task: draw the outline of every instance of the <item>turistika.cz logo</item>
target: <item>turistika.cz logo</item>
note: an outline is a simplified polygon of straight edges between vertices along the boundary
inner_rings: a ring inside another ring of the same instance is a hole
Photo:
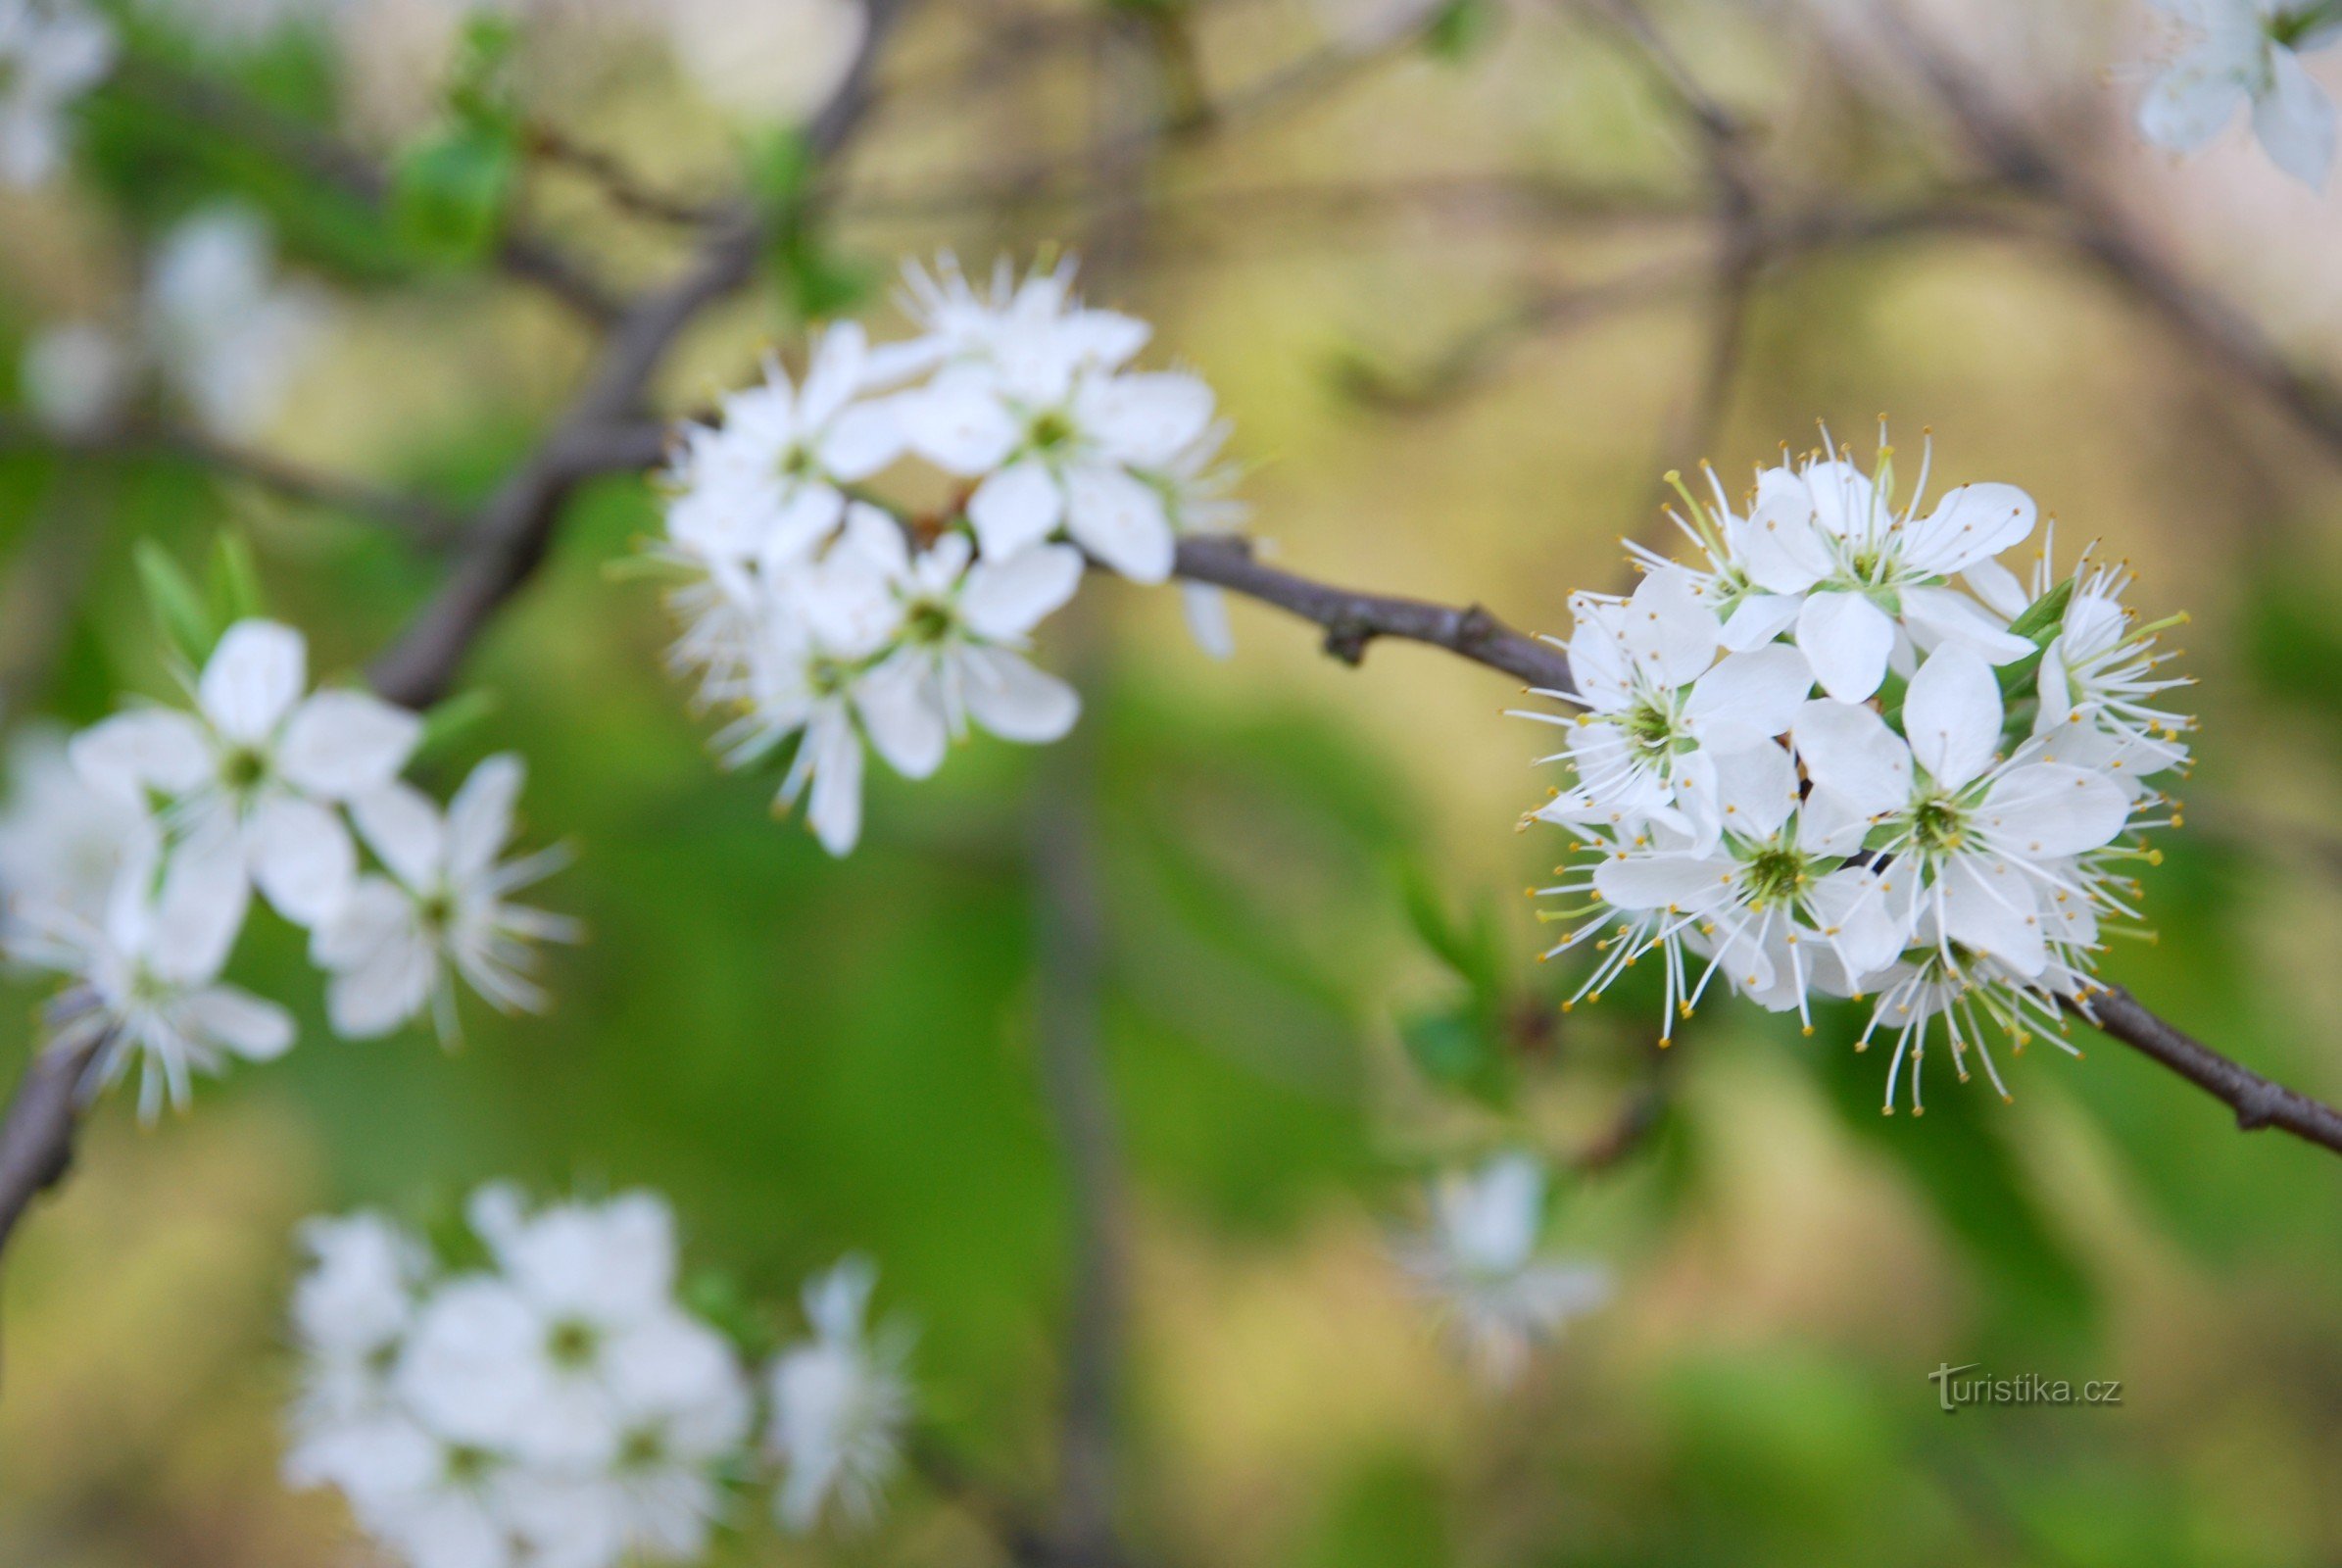
[[[2078,1383],[2028,1372],[2006,1377],[1962,1375],[1976,1372],[1981,1362],[1957,1365],[1941,1364],[1927,1376],[1936,1387],[1940,1408],[1947,1414],[1968,1405],[2119,1405],[2122,1402],[2122,1380],[2094,1380]]]

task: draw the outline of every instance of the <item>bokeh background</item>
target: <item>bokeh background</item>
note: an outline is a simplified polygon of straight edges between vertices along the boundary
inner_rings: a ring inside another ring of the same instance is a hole
[[[932,1439],[992,1490],[1046,1496],[1063,1383],[1072,1203],[1034,1049],[1052,872],[1091,880],[1102,962],[1091,995],[1119,1132],[1129,1281],[1120,1506],[1146,1561],[1203,1564],[2293,1564],[2342,1556],[2342,1165],[2279,1135],[2240,1136],[2217,1104],[2112,1042],[2018,1061],[2013,1106],[1936,1075],[1926,1120],[1878,1115],[1881,1068],[1833,1015],[1809,1040],[1743,1005],[1707,1008],[1660,1064],[1633,998],[1559,1017],[1521,889],[1552,857],[1514,821],[1545,789],[1505,681],[1441,655],[1387,645],[1349,671],[1275,613],[1239,607],[1234,663],[1195,651],[1170,594],[1100,581],[1043,640],[1089,702],[1076,738],[1043,755],[980,738],[924,785],[874,772],[863,847],[841,864],[769,811],[770,776],[722,776],[659,658],[669,628],[652,586],[610,574],[655,523],[646,484],[599,482],[465,668],[497,711],[433,766],[441,789],[489,749],[526,757],[530,834],[578,851],[543,898],[593,932],[550,960],[550,1017],[468,1015],[466,1043],[332,1041],[292,931],[267,928],[242,979],[302,1008],[305,1043],[144,1130],[119,1097],[96,1112],[73,1181],[30,1218],[1,1283],[0,1564],[294,1568],[357,1552],[338,1503],[277,1483],[292,1225],[360,1202],[427,1219],[484,1179],[670,1195],[693,1268],[785,1326],[798,1281],[851,1249],[881,1260],[881,1304],[913,1315]],[[682,413],[794,344],[807,305],[901,326],[887,288],[898,256],[1084,253],[1090,297],[1137,312],[1222,395],[1258,534],[1296,570],[1490,608],[1523,627],[1564,630],[1569,591],[1620,583],[1619,536],[1651,534],[1662,471],[1711,457],[1728,475],[1830,427],[1867,451],[1882,412],[1906,451],[1932,429],[1939,480],[2007,479],[2135,568],[2149,612],[2180,608],[2203,730],[2187,818],[2146,885],[2155,941],[2115,952],[2108,973],[2230,1054],[2317,1095],[2341,1096],[2342,445],[2073,241],[2074,207],[2005,190],[1869,7],[1654,0],[1649,18],[1734,122],[1724,153],[1769,217],[1920,212],[1874,236],[1770,254],[1728,288],[1717,153],[1648,55],[1597,8],[1488,1],[1410,13],[1365,0],[934,0],[906,21],[817,238],[692,333],[660,391]],[[561,406],[591,339],[529,288],[445,259],[207,123],[106,88],[90,106],[74,178],[0,205],[0,364],[44,320],[120,313],[159,228],[223,191],[264,209],[332,323],[260,448],[463,506],[483,496]],[[252,541],[273,609],[308,629],[321,669],[356,670],[445,569],[437,543],[152,454],[48,452],[15,416],[0,470],[6,719],[86,721],[166,678],[130,553],[145,538],[195,564],[224,527]],[[2294,366],[2342,376],[2342,208],[2284,179],[2236,131],[2184,167],[2138,145],[2128,119],[2149,66],[2172,47],[2140,5],[1945,3],[1904,15],[2055,151],[2087,204]],[[529,114],[688,197],[730,189],[755,127],[819,101],[852,27],[813,0],[519,4]],[[1387,1253],[1430,1168],[1521,1143],[1568,1165],[1638,1106],[1649,1135],[1562,1187],[1552,1240],[1616,1267],[1620,1295],[1501,1396],[1455,1364]],[[181,0],[131,15],[133,47],[391,159],[430,126],[454,0],[366,0],[270,31],[272,6]],[[868,1536],[790,1544],[749,1521],[725,1562],[1000,1561],[977,1512],[914,1478]],[[518,208],[621,282],[663,276],[682,244],[550,157],[526,171]],[[1970,1361],[1998,1374],[2123,1381],[2122,1407],[1937,1410],[1928,1371]],[[28,989],[7,1008],[7,1071],[31,1048]]]

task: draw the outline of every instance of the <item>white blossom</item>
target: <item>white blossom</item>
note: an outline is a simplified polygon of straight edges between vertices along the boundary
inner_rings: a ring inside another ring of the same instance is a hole
[[[353,891],[357,852],[338,808],[392,781],[413,751],[421,730],[417,717],[360,691],[325,689],[307,695],[307,648],[300,632],[276,622],[249,618],[228,627],[191,686],[194,713],[160,707],[135,710],[105,720],[73,740],[72,758],[88,783],[127,800],[160,799],[173,839],[222,836],[235,843],[250,880],[287,919],[312,927],[337,914]]]
[[[2324,185],[2335,148],[2335,113],[2332,103],[2305,67],[2301,56],[2342,38],[2342,12],[2321,0],[2155,0],[2196,35],[2153,82],[2140,103],[2138,122],[2141,133],[2150,143],[2180,153],[2194,152],[2215,137],[2244,106],[2263,148],[2282,171],[2315,189]]]
[[[511,900],[511,895],[558,869],[567,857],[559,847],[510,860],[503,858],[525,770],[518,759],[505,754],[479,763],[443,811],[419,792],[402,783],[386,782],[351,800],[357,829],[384,869],[358,877],[333,913],[312,931],[311,956],[328,974],[327,1012],[337,1033],[356,1039],[385,1034],[429,1007],[443,1041],[459,1037],[454,981],[458,976],[502,1011],[542,1011],[548,999],[533,978],[535,941],[576,942],[582,933],[573,921]]]
[[[1578,716],[1527,715],[1568,725],[1571,785],[1528,817],[1563,825],[1579,848],[1540,895],[1570,902],[1541,913],[1568,926],[1545,956],[1590,951],[1592,967],[1571,1002],[1598,995],[1646,956],[1661,965],[1661,1044],[1717,980],[1768,1009],[1797,1011],[1812,1033],[1816,998],[1875,998],[1862,1040],[1892,1038],[1888,1109],[1905,1084],[1916,1110],[1927,1039],[1940,1033],[1963,1080],[1974,1056],[2005,1095],[1987,1033],[2017,1045],[2062,1030],[2066,1006],[2086,1010],[2106,928],[2138,916],[2129,864],[2155,858],[2138,836],[2178,817],[2156,778],[2186,765],[2189,719],[2166,706],[2178,686],[2154,639],[2169,620],[2140,625],[2121,602],[2129,573],[2083,561],[2060,577],[2043,550],[2028,587],[1995,558],[2032,531],[2032,501],[2005,484],[1962,485],[1923,516],[1918,499],[1896,508],[1890,448],[1868,474],[1842,455],[1760,471],[1743,515],[1712,477],[1713,504],[1684,491],[1682,523],[1703,558],[1684,566],[1642,553],[1646,581],[1627,602],[1579,596],[1570,653]]]
[[[227,440],[252,440],[278,417],[294,377],[313,353],[323,325],[323,309],[313,293],[277,280],[272,238],[260,214],[240,206],[220,204],[185,218],[164,237],[155,256],[143,302],[148,346],[164,376],[207,431]]]
[[[75,102],[111,71],[118,49],[114,28],[104,18],[74,0],[0,0],[0,183],[28,188],[45,182],[63,163],[69,139],[65,117]]]
[[[268,1060],[290,1049],[296,1029],[284,1009],[219,979],[243,919],[246,898],[239,847],[217,832],[181,845],[166,861],[153,838],[130,856],[98,921],[59,908],[34,906],[17,911],[9,942],[12,957],[65,974],[74,984],[63,1000],[49,1050],[72,1052],[99,1043],[89,1079],[98,1088],[110,1087],[142,1063],[138,1109],[150,1121],[166,1102],[184,1106],[194,1071],[217,1072],[230,1055]]]
[[[530,1214],[512,1189],[493,1184],[474,1195],[467,1215],[490,1255],[489,1267],[448,1274],[405,1232],[372,1214],[310,1224],[303,1236],[317,1261],[295,1289],[294,1315],[304,1373],[284,1471],[290,1485],[339,1489],[361,1526],[394,1556],[416,1568],[601,1568],[700,1559],[727,1501],[723,1476],[740,1471],[753,1418],[748,1377],[726,1341],[676,1302],[673,1222],[663,1201],[646,1193],[554,1204]]]
[[[907,1331],[894,1323],[872,1332],[865,1321],[877,1271],[867,1259],[852,1255],[806,1285],[803,1298],[813,1337],[787,1349],[774,1362],[768,1375],[771,1420],[766,1443],[784,1472],[774,1504],[779,1519],[791,1531],[806,1533],[833,1510],[850,1523],[866,1522],[875,1512],[882,1490],[900,1462],[902,1432],[911,1410],[911,1392],[903,1370],[909,1348]]]
[[[77,320],[41,329],[27,343],[22,363],[23,389],[29,409],[46,429],[70,438],[84,439],[104,433],[120,416],[135,386],[137,366],[132,352],[112,332],[94,323]]]
[[[43,908],[72,914],[93,923],[100,921],[121,874],[153,836],[155,826],[142,805],[117,792],[91,789],[71,759],[65,731],[51,724],[28,724],[8,742],[6,804],[0,804],[0,897],[10,909]]]
[[[1536,1345],[1552,1337],[1567,1321],[1605,1304],[1614,1290],[1610,1272],[1598,1264],[1561,1261],[1541,1255],[1537,1247],[1544,1218],[1546,1175],[1540,1163],[1526,1153],[1508,1152],[1490,1158],[1475,1172],[1448,1172],[1432,1189],[1430,1225],[1400,1247],[1401,1262],[1443,1310],[1474,1369],[1498,1387],[1516,1381]]]

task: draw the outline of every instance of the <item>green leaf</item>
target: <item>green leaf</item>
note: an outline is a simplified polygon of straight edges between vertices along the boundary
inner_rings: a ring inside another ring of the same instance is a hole
[[[748,150],[747,183],[752,198],[769,215],[792,215],[799,209],[809,188],[817,163],[803,132],[795,126],[781,128],[753,142]]]
[[[518,136],[511,125],[483,121],[460,122],[413,145],[400,160],[394,172],[394,209],[402,238],[420,254],[451,264],[469,264],[485,256],[498,238],[519,166]]]
[[[801,320],[811,321],[848,314],[866,300],[875,285],[877,274],[870,267],[846,259],[833,250],[809,221],[798,220],[785,223],[776,233],[768,256],[793,314]]]
[[[1482,1007],[1473,999],[1462,999],[1448,1005],[1402,1014],[1397,1024],[1400,1038],[1416,1067],[1434,1083],[1493,1104],[1505,1102],[1511,1089],[1510,1060]]]
[[[497,711],[501,704],[495,694],[484,689],[473,689],[451,697],[435,705],[425,712],[415,754],[417,759],[442,755],[456,743],[476,729]]]
[[[2010,625],[2011,632],[2035,644],[2032,652],[1995,671],[2005,708],[2017,700],[2036,694],[2039,667],[2048,645],[2058,635],[2074,589],[2074,581],[2069,577],[2031,605]]]
[[[1503,988],[1503,949],[1492,911],[1485,902],[1478,906],[1469,929],[1452,920],[1428,875],[1419,865],[1405,864],[1399,868],[1400,891],[1408,919],[1427,947],[1473,989],[1485,1005],[1500,995]]]
[[[243,619],[265,617],[267,612],[256,564],[249,543],[240,532],[229,530],[218,535],[208,587],[208,598],[215,623],[223,628]]]
[[[135,566],[159,629],[170,648],[191,666],[201,667],[224,626],[215,621],[203,599],[171,556],[151,539],[140,539],[134,551]]]

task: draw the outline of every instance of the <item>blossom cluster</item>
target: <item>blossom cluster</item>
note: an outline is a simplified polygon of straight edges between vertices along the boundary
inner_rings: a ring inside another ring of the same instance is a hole
[[[0,184],[23,188],[42,184],[62,166],[69,141],[67,116],[75,102],[111,71],[118,51],[114,28],[103,17],[75,0],[0,0]]]
[[[1011,741],[1042,744],[1064,735],[1080,710],[1074,690],[1026,661],[1032,630],[1072,596],[1092,562],[1145,584],[1167,579],[1180,534],[1224,530],[1235,521],[1211,390],[1194,374],[1130,368],[1150,328],[1126,315],[1085,306],[1072,291],[1070,265],[974,287],[948,259],[933,272],[907,268],[906,306],[922,330],[908,341],[874,346],[856,322],[834,323],[819,334],[802,382],[771,363],[761,383],[725,397],[717,422],[687,428],[667,478],[671,492],[657,557],[686,578],[669,598],[684,626],[671,662],[696,679],[699,701],[739,711],[715,741],[727,762],[742,764],[796,743],[779,798],[806,802],[809,825],[832,854],[845,855],[858,840],[864,743],[906,778],[927,778],[971,725]],[[915,460],[951,480],[951,501],[938,513],[883,502],[869,482]],[[1207,649],[1226,650],[1224,612],[1208,590],[1190,591],[1191,620]]]
[[[1609,1269],[1597,1263],[1549,1257],[1537,1250],[1545,1216],[1547,1173],[1535,1156],[1515,1151],[1495,1154],[1472,1171],[1447,1171],[1432,1186],[1429,1224],[1399,1244],[1397,1257],[1419,1288],[1439,1309],[1470,1367],[1490,1385],[1512,1384],[1525,1369],[1532,1350],[1573,1319],[1607,1303],[1615,1287]]]
[[[313,1262],[294,1292],[292,1315],[303,1366],[284,1469],[291,1485],[338,1489],[362,1529],[411,1568],[598,1568],[698,1559],[738,1492],[776,1468],[775,1513],[789,1529],[808,1530],[827,1513],[866,1518],[895,1464],[910,1402],[903,1329],[866,1325],[874,1269],[851,1257],[805,1287],[811,1335],[773,1358],[758,1395],[733,1343],[678,1300],[675,1230],[666,1203],[647,1192],[529,1209],[512,1187],[485,1186],[467,1203],[468,1238],[485,1255],[471,1266],[448,1266],[415,1235],[373,1212],[310,1222],[304,1238]]]
[[[1768,1008],[1810,1014],[1814,997],[1877,998],[1858,1050],[1880,1032],[1894,1040],[1887,1109],[1906,1061],[1915,1111],[1927,1041],[1939,1024],[1963,1081],[1973,1054],[2006,1097],[1986,1037],[1997,1033],[2021,1050],[2037,1031],[2062,1032],[2064,1004],[2087,1006],[2090,977],[2111,922],[2135,917],[2126,866],[2153,858],[2139,834],[2176,821],[2177,806],[2153,781],[2187,764],[2190,719],[2161,706],[2174,686],[2155,638],[2171,620],[2141,624],[2122,601],[2128,570],[2083,559],[2060,576],[2043,549],[2028,585],[1996,559],[2033,535],[2037,511],[2027,494],[2004,483],[1962,484],[1922,514],[1927,467],[1898,510],[1892,449],[1882,446],[1873,473],[1828,452],[1761,471],[1741,512],[1717,483],[1676,518],[1700,549],[1692,565],[1642,555],[1643,579],[1630,599],[1579,594],[1568,650],[1576,691],[1541,693],[1577,706],[1577,714],[1526,714],[1563,727],[1572,782],[1531,816],[1568,829],[1579,852],[1539,893],[1573,901],[1543,916],[1570,926],[1547,956],[1589,947],[1599,957],[1579,996],[1596,995],[1645,956],[1663,969],[1661,1042],[1717,978]]]
[[[455,1036],[458,975],[502,1009],[542,1007],[529,941],[575,939],[571,921],[512,902],[510,896],[557,866],[558,852],[504,859],[524,770],[515,757],[483,760],[443,809],[400,777],[423,734],[419,717],[355,689],[309,689],[306,641],[294,628],[252,617],[229,625],[199,672],[184,673],[192,710],[148,705],[107,718],[66,742],[35,732],[18,752],[13,797],[0,820],[0,890],[6,897],[5,948],[14,961],[70,978],[59,1007],[56,1050],[104,1042],[91,1069],[98,1084],[113,1084],[142,1062],[141,1114],[186,1101],[192,1072],[218,1070],[227,1057],[271,1058],[292,1046],[296,1028],[288,1010],[221,980],[257,892],[281,916],[307,932],[309,956],[327,976],[326,1010],[333,1029],[349,1039],[383,1035],[428,1009],[445,1039]]]

